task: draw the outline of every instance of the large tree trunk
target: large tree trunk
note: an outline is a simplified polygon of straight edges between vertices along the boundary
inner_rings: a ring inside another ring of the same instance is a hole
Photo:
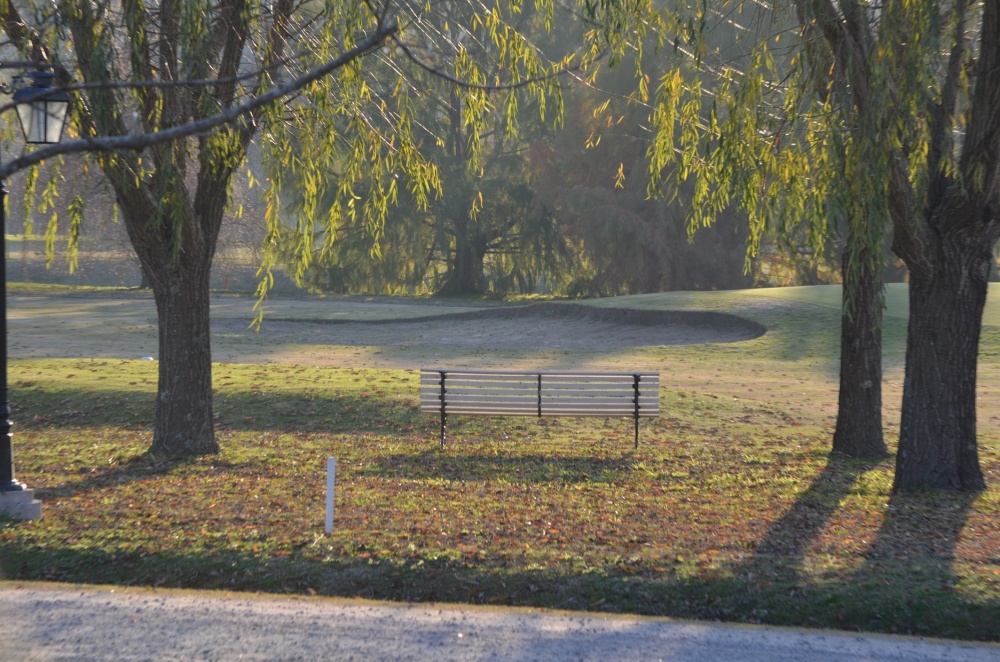
[[[478,295],[484,293],[483,276],[485,253],[485,242],[480,241],[474,222],[460,216],[454,223],[456,242],[444,283],[438,293],[444,296]],[[459,213],[463,214],[467,211],[463,208]]]
[[[218,170],[216,179],[204,170],[200,173],[193,204],[187,204],[187,197],[182,197],[183,214],[175,218],[163,217],[147,191],[134,189],[118,192],[126,229],[144,271],[150,278],[158,315],[159,349],[159,378],[153,440],[150,451],[164,456],[177,457],[217,453],[219,448],[215,438],[213,424],[209,289],[211,267],[224,209],[225,195],[217,192],[225,190],[227,171]],[[179,237],[174,234],[173,227],[179,227]]]
[[[211,260],[210,255],[202,264],[173,269],[169,276],[153,279],[153,289],[157,306],[159,327],[159,380],[155,428],[151,452],[167,456],[187,456],[217,453],[219,448],[214,436],[212,396],[212,366],[210,346],[209,277]]]
[[[883,436],[882,417],[882,359],[881,354],[882,332],[882,280],[880,265],[873,265],[862,256],[854,261],[857,266],[851,268],[852,254],[845,249],[842,266],[843,278],[843,309],[841,323],[840,381],[837,420],[832,447],[834,453],[861,458],[882,457],[888,454]]]
[[[456,247],[452,265],[447,277],[442,293],[450,295],[474,295],[483,293],[483,257],[469,241],[460,241]]]
[[[940,239],[930,273],[911,272],[909,291],[910,307],[899,448],[897,456],[894,490],[909,491],[927,489],[979,490],[986,486],[979,464],[976,434],[976,385],[978,350],[991,256],[987,249],[993,244],[975,236],[971,242],[961,232],[953,232]]]

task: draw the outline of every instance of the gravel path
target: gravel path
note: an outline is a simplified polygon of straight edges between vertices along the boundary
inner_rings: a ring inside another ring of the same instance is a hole
[[[318,598],[286,598],[140,589],[80,588],[11,583],[0,586],[0,615],[5,641],[0,654],[6,662],[64,660],[82,661],[183,660],[534,660],[557,662],[573,660],[668,660],[676,662],[732,662],[736,660],[767,662],[845,662],[857,659],[872,662],[996,662],[1000,657],[1000,646],[911,638],[672,621],[656,619],[514,609],[460,608],[434,605],[414,606]]]

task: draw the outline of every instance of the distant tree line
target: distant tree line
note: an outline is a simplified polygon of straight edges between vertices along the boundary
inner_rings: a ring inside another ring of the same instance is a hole
[[[435,103],[424,106],[419,125],[426,128],[422,148],[440,167],[443,191],[424,208],[404,198],[387,212],[384,224],[374,232],[364,222],[345,218],[335,228],[321,227],[313,238],[314,256],[298,280],[304,288],[336,293],[473,295],[541,293],[585,297],[681,290],[735,289],[766,283],[777,275],[777,285],[827,281],[836,274],[827,255],[808,249],[791,260],[776,250],[763,262],[747,261],[748,224],[737,209],[725,212],[694,241],[689,235],[683,195],[677,200],[652,199],[647,193],[647,145],[639,110],[623,101],[616,104],[624,115],[613,127],[604,124],[613,78],[604,75],[600,86],[566,85],[563,126],[554,128],[540,118],[537,108],[523,110],[519,134],[506,137],[501,129],[503,108],[495,108],[475,139],[483,145],[479,170],[470,171],[463,147],[470,138],[462,119],[462,100],[443,84]],[[284,239],[281,263],[290,271],[300,264],[299,237],[289,233]],[[337,173],[331,170],[320,184],[328,187],[326,202],[316,213],[327,214],[337,185]],[[300,181],[288,179],[285,199],[291,210],[300,205]]]

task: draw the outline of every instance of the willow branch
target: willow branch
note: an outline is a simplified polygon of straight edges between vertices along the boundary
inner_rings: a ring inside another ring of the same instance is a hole
[[[58,155],[83,152],[140,151],[162,143],[203,134],[236,121],[273,102],[292,95],[306,86],[357,59],[381,47],[387,39],[397,32],[397,27],[393,25],[383,28],[336,58],[314,68],[304,75],[215,115],[151,133],[83,138],[44,147],[23,155],[0,166],[0,180],[16,172]]]

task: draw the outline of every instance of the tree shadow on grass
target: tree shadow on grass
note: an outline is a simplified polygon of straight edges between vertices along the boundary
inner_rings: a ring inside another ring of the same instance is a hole
[[[740,606],[735,608],[753,615],[753,620],[765,622],[776,618],[780,621],[791,616],[784,611],[795,608],[795,595],[805,589],[809,574],[805,566],[810,545],[827,527],[843,499],[855,490],[863,476],[877,467],[881,461],[874,459],[855,459],[831,454],[826,465],[784,514],[771,525],[750,556],[731,569],[731,573],[735,599]],[[829,620],[810,613],[802,613],[802,624],[829,625]],[[785,599],[786,594],[794,599]]]
[[[864,477],[880,463],[834,457],[763,537],[749,558],[732,567],[690,573],[674,558],[646,558],[589,549],[603,560],[596,564],[553,549],[543,556],[501,546],[469,551],[454,545],[437,547],[432,539],[408,539],[398,544],[385,537],[366,550],[345,537],[325,539],[307,530],[276,547],[255,548],[247,530],[232,529],[222,538],[197,534],[199,523],[188,523],[193,536],[184,551],[153,552],[136,549],[124,532],[117,540],[101,539],[102,549],[87,549],[72,541],[53,542],[31,525],[0,521],[0,576],[11,579],[139,585],[345,596],[415,602],[439,601],[608,611],[704,619],[996,640],[1000,600],[978,598],[959,585],[961,571],[954,568],[957,547],[976,495],[945,493],[892,496],[867,550],[825,573],[807,565],[817,557],[812,544],[829,527],[848,496],[866,490]],[[571,481],[586,473],[586,481],[621,478],[634,469],[631,455],[616,458],[452,457],[434,447],[422,453],[393,457],[363,471],[400,478],[417,471],[448,480]],[[56,489],[68,490],[103,487],[168,471],[174,467],[140,456],[125,466]]]
[[[305,390],[291,393],[252,390],[247,391],[215,393],[214,408],[217,415],[217,428],[242,431],[327,432],[331,433],[360,432],[376,433],[397,432],[406,427],[418,425],[429,419],[421,415],[415,404],[389,397],[357,394],[322,394]],[[28,388],[19,390],[15,407],[25,429],[74,429],[84,426],[136,426],[153,424],[156,395],[147,392],[118,390],[97,392],[67,388],[47,390]]]
[[[971,625],[995,628],[1000,604],[998,600],[978,601],[974,595],[964,595],[959,586],[962,580],[956,566],[957,548],[978,493],[936,491],[925,493],[892,495],[875,539],[852,576],[843,581],[842,608],[850,612],[853,620],[869,623],[881,630],[911,634],[929,634],[946,637],[959,637]],[[869,596],[872,591],[879,597],[876,601]]]
[[[831,454],[825,468],[798,497],[789,510],[773,524],[758,545],[751,562],[763,559],[779,559],[793,571],[802,563],[809,544],[827,525],[843,498],[854,491],[860,479],[880,464],[882,460],[856,459]]]
[[[56,501],[94,490],[112,490],[117,487],[165,476],[176,472],[181,480],[202,481],[205,476],[234,476],[242,474],[253,477],[260,476],[261,462],[252,460],[233,462],[220,455],[189,457],[167,457],[146,451],[117,461],[106,466],[93,468],[82,467],[76,480],[67,476],[61,484],[44,487],[35,487],[36,497],[43,501]]]
[[[637,462],[630,452],[617,457],[559,457],[536,454],[522,455],[487,456],[470,454],[461,456],[445,455],[434,449],[415,454],[400,454],[384,456],[360,469],[359,474],[387,478],[415,480],[438,479],[456,481],[498,481],[517,484],[558,482],[570,484],[577,483],[615,483],[626,479]]]
[[[978,602],[954,590],[960,578],[953,571],[957,545],[978,494],[943,492],[892,495],[874,539],[859,560],[846,553],[828,555],[811,547],[828,526],[842,499],[862,488],[863,475],[876,468],[880,462],[834,457],[791,507],[769,530],[750,557],[732,570],[732,578],[720,583],[695,579],[690,585],[699,586],[727,609],[754,616],[753,620],[783,624],[789,623],[843,629],[954,637],[978,637],[992,629],[1000,612],[999,601]],[[712,599],[704,601],[705,617],[715,613],[725,617],[728,612],[712,606]],[[729,583],[730,599],[718,601],[719,591]]]
[[[838,601],[861,600],[883,609],[892,606],[882,596],[882,588],[864,583],[848,587],[850,578],[816,590],[789,592],[785,585],[769,591],[757,589],[749,582],[735,577],[689,579],[669,573],[652,573],[623,565],[581,570],[557,563],[549,567],[509,567],[510,557],[478,554],[472,556],[456,551],[435,556],[424,550],[387,556],[369,551],[317,547],[305,540],[288,548],[252,553],[245,548],[192,549],[184,553],[152,553],[131,547],[115,551],[40,544],[0,536],[0,577],[11,580],[39,580],[75,583],[149,586],[367,598],[411,603],[436,602],[524,606],[669,616],[678,618],[770,623],[791,626],[810,625],[835,629],[890,632],[899,631],[974,640],[996,640],[1000,604],[977,605],[950,591],[937,596],[925,620],[907,610],[898,614],[895,621],[851,619],[841,621],[828,614],[815,620],[809,616]],[[911,586],[901,594],[913,598],[920,588]],[[0,521],[0,530],[15,525]]]
[[[170,473],[176,469],[192,463],[197,459],[166,458],[152,454],[147,451],[118,463],[102,468],[92,469],[77,480],[71,480],[56,486],[35,489],[37,497],[43,501],[70,498],[78,493],[96,489],[106,489]]]

